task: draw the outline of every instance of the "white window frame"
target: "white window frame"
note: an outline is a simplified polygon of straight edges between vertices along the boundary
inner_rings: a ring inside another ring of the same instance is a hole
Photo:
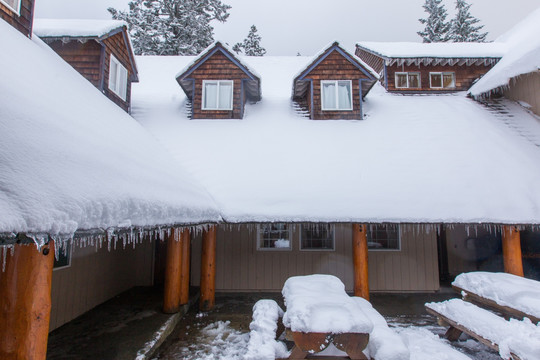
[[[54,267],[54,263],[53,266],[53,271],[61,270],[63,269],[70,268],[72,263],[73,243],[74,242],[69,242],[65,245],[67,246],[66,252],[65,254],[68,260],[68,264],[67,265]],[[61,252],[63,250],[61,249],[57,250]],[[56,262],[56,258],[54,261]]]
[[[430,88],[435,89],[454,89],[456,88],[455,83],[456,85],[456,79],[455,72],[430,72],[429,75],[430,84]],[[444,87],[444,75],[449,75],[450,73],[453,77],[453,81],[454,85],[453,87]],[[441,77],[441,87],[434,87],[432,84],[432,74],[435,75],[440,75]]]
[[[110,58],[109,71],[109,81],[108,86],[110,90],[123,100],[126,101],[127,97],[128,80],[129,74],[127,68],[123,66],[123,65],[115,56],[111,54]],[[114,64],[117,66],[116,76],[113,80],[111,70]],[[122,83],[122,73],[125,73],[125,84]]]
[[[288,224],[286,224],[288,228],[287,230],[288,234],[289,246],[288,248],[269,248],[261,247],[262,233],[262,227],[260,223],[257,227],[257,251],[292,251],[293,232],[292,229],[291,225],[287,223]]]
[[[23,0],[16,0],[18,4],[16,5],[17,9],[8,4],[5,0],[0,0],[0,4],[1,3],[5,6],[10,10],[14,12],[19,16],[20,16],[20,12],[22,1]]]
[[[395,72],[395,85],[396,89],[400,89],[411,88],[409,83],[409,74],[417,74],[418,76],[418,83],[420,86],[418,87],[412,88],[413,89],[417,89],[421,88],[421,77],[421,73],[419,72],[414,71],[412,72]],[[408,84],[404,87],[402,87],[398,86],[398,82],[397,77],[399,75],[406,75],[407,83]]]
[[[368,248],[368,251],[372,251],[389,252],[400,252],[402,249],[402,229],[400,224],[397,224],[398,228],[398,248],[396,249],[382,249],[384,248],[378,249],[372,248]],[[367,230],[369,233],[370,229],[369,225],[367,225],[367,226]],[[366,237],[368,236],[366,232]]]
[[[221,110],[222,111],[232,111],[234,107],[234,80],[203,80],[202,88],[202,97],[201,106],[202,110],[211,111]],[[206,88],[206,83],[217,83],[218,88],[217,95],[217,102],[216,100],[217,108],[205,108]],[[219,100],[220,92],[219,90],[221,83],[231,83],[231,100],[229,108],[219,108]]]
[[[303,231],[303,227],[306,225],[301,225],[300,231],[299,242],[299,247],[300,251],[311,251],[320,252],[322,251],[331,252],[335,251],[336,247],[335,234],[335,226],[334,224],[330,224],[331,228],[332,238],[332,248],[330,249],[310,248],[303,248],[302,243]]]
[[[351,80],[321,80],[320,85],[320,91],[321,111],[353,111],[354,107],[353,100],[353,88]],[[350,89],[350,104],[351,104],[350,108],[345,108],[343,109],[339,108],[339,97],[338,84],[341,82],[348,82]],[[335,86],[335,94],[336,108],[332,109],[324,107],[323,94],[324,84],[328,84],[332,82]]]

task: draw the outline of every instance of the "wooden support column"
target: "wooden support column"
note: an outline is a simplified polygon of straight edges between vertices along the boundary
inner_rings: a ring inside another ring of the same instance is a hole
[[[212,309],[215,303],[215,280],[216,270],[215,266],[216,254],[216,229],[214,225],[207,230],[203,232],[202,241],[201,277],[200,284],[200,290],[201,294],[200,299],[200,311],[208,311]]]
[[[181,293],[180,304],[184,305],[189,302],[189,296],[190,274],[190,234],[189,229],[184,229],[181,234],[182,250],[182,260],[181,283]]]
[[[368,265],[368,251],[366,225],[357,224],[353,224],[353,252],[354,274],[354,295],[365,299],[369,301],[369,288]]]
[[[504,271],[511,274],[524,277],[522,261],[522,257],[520,237],[520,233],[516,226],[503,226],[502,242],[503,248]]]
[[[179,230],[173,228],[169,237],[167,240],[167,249],[165,271],[164,290],[163,313],[174,313],[178,312],[180,308],[181,282],[182,260],[182,239],[179,235]]]
[[[43,246],[39,252],[35,245],[15,245],[14,254],[7,254],[5,271],[0,270],[0,359],[7,360],[46,360],[51,304],[52,273],[54,262],[54,242],[52,241],[47,245]]]

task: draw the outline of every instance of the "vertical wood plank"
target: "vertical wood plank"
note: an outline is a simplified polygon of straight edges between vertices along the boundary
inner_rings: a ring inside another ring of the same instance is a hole
[[[355,296],[359,296],[369,301],[369,280],[368,257],[368,250],[366,229],[366,225],[354,224],[353,227],[353,252],[354,272],[355,276],[354,281],[354,292]]]
[[[503,254],[504,266],[505,272],[515,275],[523,277],[524,275],[523,271],[522,258],[521,248],[520,233],[516,226],[503,226]]]
[[[181,271],[180,280],[181,284],[180,289],[180,304],[183,305],[189,303],[190,274],[190,232],[188,228],[185,228],[181,233],[181,242],[182,246],[181,255],[182,256],[181,263]]]
[[[201,282],[200,286],[201,292],[199,308],[203,311],[208,311],[214,308],[215,300],[215,288],[216,266],[216,226],[212,226],[207,230],[203,231],[202,242],[201,271]]]
[[[163,312],[169,314],[178,312],[180,307],[181,276],[182,266],[181,262],[182,260],[182,240],[179,234],[179,230],[174,228],[173,228],[170,235],[167,240],[167,249],[165,271],[164,296],[163,305]]]

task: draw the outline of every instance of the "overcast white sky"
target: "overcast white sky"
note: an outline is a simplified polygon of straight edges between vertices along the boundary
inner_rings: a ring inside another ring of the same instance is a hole
[[[297,51],[304,55],[312,55],[332,41],[337,40],[348,49],[353,49],[356,41],[420,41],[420,37],[415,33],[423,28],[417,19],[425,16],[422,6],[425,0],[221,0],[225,3],[231,5],[230,16],[227,22],[214,24],[216,40],[221,40],[233,44],[245,38],[252,23],[256,25],[262,38],[262,44],[267,50],[269,55],[296,55]],[[493,40],[540,6],[540,0],[470,0],[472,14],[480,19],[489,33],[489,40]],[[109,19],[110,15],[106,10],[110,6],[120,9],[127,9],[128,0],[36,0],[35,15],[40,18],[94,18]],[[454,14],[454,0],[444,0],[450,15]]]

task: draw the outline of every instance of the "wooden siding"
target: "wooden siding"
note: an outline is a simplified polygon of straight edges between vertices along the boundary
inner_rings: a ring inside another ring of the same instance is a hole
[[[195,80],[195,88],[192,101],[193,113],[192,119],[241,119],[243,115],[243,104],[242,99],[246,99],[245,91],[242,95],[242,79],[248,79],[246,74],[235,64],[230,60],[221,52],[217,51],[194,71],[189,77]],[[202,110],[202,86],[203,80],[234,80],[233,91],[233,111],[213,110]]]
[[[537,71],[522,75],[511,80],[509,88],[504,90],[504,96],[515,101],[522,101],[531,105],[531,110],[536,114],[540,116],[540,71]]]
[[[75,40],[65,43],[60,40],[56,40],[47,44],[76,70],[98,88],[100,88],[101,78],[101,74],[100,70],[102,46],[97,42],[93,40],[82,42]]]
[[[378,73],[382,74],[384,70],[384,60],[383,58],[362,49],[357,47],[356,50],[355,54]]]
[[[22,0],[21,5],[20,14],[15,13],[2,3],[0,3],[0,17],[18,30],[26,36],[30,38],[32,34],[33,18],[34,4],[34,0]]]
[[[138,244],[134,250],[130,244],[124,250],[121,241],[117,245],[117,249],[108,250],[106,245],[96,252],[95,247],[91,246],[84,248],[74,247],[73,251],[71,267],[60,269],[53,271],[52,295],[52,303],[50,327],[51,331],[72,320],[98,305],[134,286],[152,286],[153,247],[155,243],[145,240],[142,244]]]
[[[292,242],[292,251],[258,251],[256,247],[257,234],[254,227],[241,226],[238,230],[219,227],[217,237],[216,291],[280,291],[286,279],[291,276],[321,273],[334,275],[340,278],[346,286],[347,291],[353,291],[352,228],[352,224],[337,224],[335,251],[299,251],[300,226],[295,227]],[[369,267],[370,289],[375,292],[429,292],[439,290],[439,284],[436,233],[416,233],[412,231],[402,231],[402,251],[369,251]],[[200,277],[201,236],[193,240],[192,255],[192,283],[198,286]]]
[[[304,78],[313,80],[313,108],[311,108],[311,94],[307,93],[307,100],[308,110],[314,120],[345,119],[362,119],[362,110],[360,106],[361,99],[359,79],[369,79],[365,74],[338,52],[334,50],[312,70]],[[323,111],[321,100],[321,80],[352,80],[353,102],[353,111]]]
[[[469,66],[460,66],[456,65],[452,66],[448,65],[442,66],[428,66],[424,65],[420,66],[414,65],[406,66],[408,65],[395,65],[387,67],[386,73],[388,86],[387,90],[393,92],[399,92],[403,93],[412,92],[442,92],[463,91],[468,90],[474,81],[482,76],[490,70],[492,66],[477,65]],[[431,72],[455,72],[455,77],[456,87],[451,89],[430,89],[430,80],[429,73]],[[395,87],[395,72],[419,72],[421,79],[421,88],[407,89]]]
[[[127,112],[130,110],[131,98],[131,79],[133,72],[130,59],[129,50],[125,42],[123,33],[121,32],[107,38],[102,41],[105,46],[105,55],[103,75],[103,91],[106,96]],[[125,101],[110,90],[108,86],[109,77],[110,57],[112,53],[128,71],[128,79],[126,100]]]

